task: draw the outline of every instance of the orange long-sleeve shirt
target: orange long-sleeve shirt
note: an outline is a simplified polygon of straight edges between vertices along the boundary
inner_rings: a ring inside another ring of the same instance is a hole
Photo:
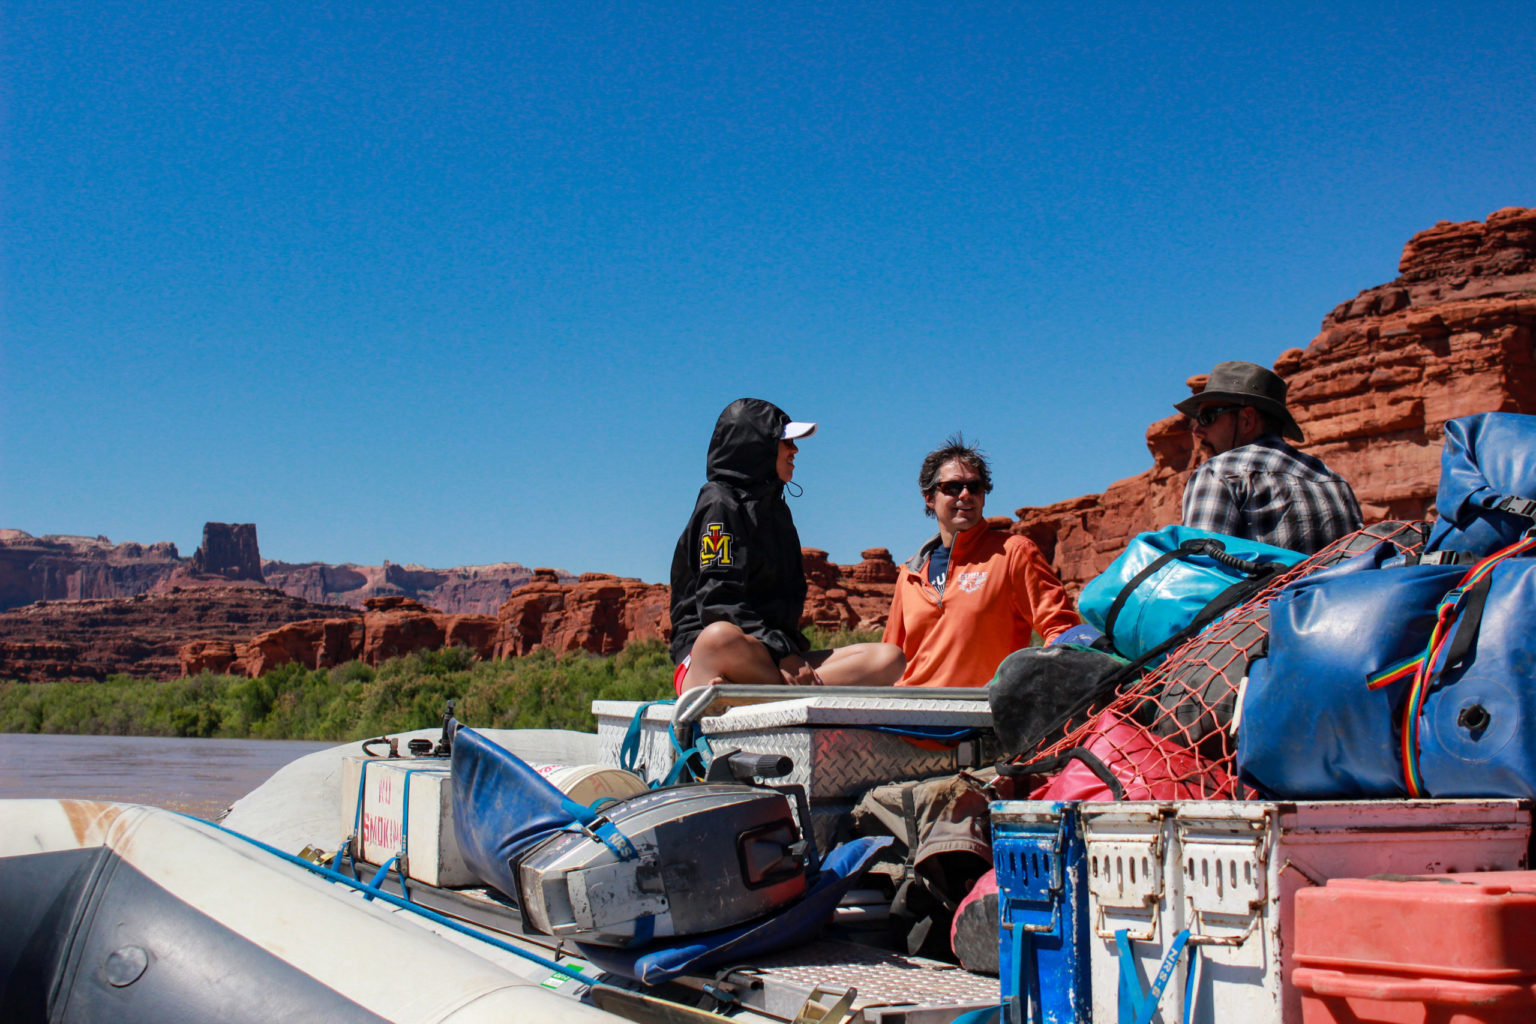
[[[985,686],[1004,657],[1028,645],[1035,631],[1047,641],[1081,621],[1071,600],[1037,546],[1024,537],[982,524],[955,535],[943,597],[926,580],[927,555],[938,543],[937,535],[901,567],[883,640],[900,646],[908,661],[898,686]]]

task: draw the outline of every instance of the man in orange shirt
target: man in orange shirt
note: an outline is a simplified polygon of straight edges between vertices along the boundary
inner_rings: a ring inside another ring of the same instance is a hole
[[[988,465],[983,454],[958,435],[925,457],[919,477],[927,514],[936,518],[940,531],[901,567],[883,640],[901,647],[907,664],[897,686],[985,686],[1004,657],[1030,644],[1034,631],[1048,641],[1081,621],[1057,576],[1032,541],[989,524],[984,517],[985,495],[992,489]]]

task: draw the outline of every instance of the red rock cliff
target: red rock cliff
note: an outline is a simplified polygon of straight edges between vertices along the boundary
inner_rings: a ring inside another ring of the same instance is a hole
[[[1433,507],[1444,422],[1484,410],[1536,413],[1536,358],[1533,354],[1533,329],[1536,325],[1536,209],[1507,208],[1491,214],[1485,222],[1441,223],[1414,236],[1404,248],[1397,280],[1365,291],[1329,313],[1308,348],[1285,351],[1273,366],[1289,382],[1289,407],[1307,437],[1304,445],[1352,483],[1367,519],[1426,516]],[[1014,530],[1035,539],[1073,589],[1102,570],[1135,533],[1179,521],[1183,486],[1192,468],[1193,448],[1181,417],[1175,415],[1150,425],[1146,438],[1154,465],[1138,476],[1113,483],[1105,492],[1038,507],[1020,508]],[[1192,391],[1204,383],[1202,375],[1189,380]]]

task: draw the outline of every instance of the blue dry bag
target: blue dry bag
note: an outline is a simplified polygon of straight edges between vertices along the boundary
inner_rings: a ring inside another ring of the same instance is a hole
[[[1529,627],[1536,604],[1536,560],[1512,556],[1536,551],[1536,541],[1526,541],[1472,566],[1417,565],[1338,575],[1327,573],[1300,582],[1272,601],[1269,655],[1252,663],[1242,709],[1237,758],[1241,779],[1268,796],[1291,799],[1386,797],[1536,797],[1536,690],[1536,636]]]
[[[1178,525],[1138,535],[1104,572],[1084,586],[1077,605],[1084,619],[1105,632],[1119,655],[1136,659],[1192,627],[1196,631],[1258,589],[1273,571],[1299,563],[1306,556],[1291,550]]]
[[[1536,509],[1536,416],[1507,413],[1481,413],[1446,422],[1436,506],[1438,517],[1427,544],[1426,551],[1458,551],[1483,556],[1516,541],[1531,525]]]

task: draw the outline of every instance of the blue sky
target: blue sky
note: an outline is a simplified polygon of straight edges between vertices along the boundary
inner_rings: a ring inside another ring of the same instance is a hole
[[[0,527],[196,546],[204,520],[255,522],[267,558],[439,566],[509,561],[661,579],[702,477],[709,428],[730,399],[753,394],[823,426],[802,448],[793,507],[803,542],[848,563],[874,545],[904,557],[931,531],[914,484],[922,454],[959,429],[993,456],[992,515],[1092,492],[1149,466],[1143,433],[1182,393],[1182,380],[1227,357],[1267,363],[1310,340],[1331,307],[1394,277],[1403,242],[1424,227],[1536,202],[1536,22],[1528,3],[1389,4],[781,3],[210,3],[96,1],[7,6],[0,100]]]

